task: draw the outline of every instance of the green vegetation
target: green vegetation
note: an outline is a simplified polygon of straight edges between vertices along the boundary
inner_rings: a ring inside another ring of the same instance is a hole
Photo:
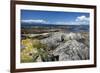
[[[46,50],[45,51],[46,45],[41,43],[40,40],[36,39],[31,40],[33,39],[25,39],[21,41],[21,44],[26,47],[22,49],[24,50],[21,50],[21,62],[34,62],[38,61],[39,56],[41,59],[39,60],[44,61],[48,58],[48,54]]]

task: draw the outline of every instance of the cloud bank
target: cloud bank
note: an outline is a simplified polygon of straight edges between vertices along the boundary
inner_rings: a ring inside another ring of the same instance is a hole
[[[57,22],[54,24],[57,24],[62,25],[60,24],[65,25],[89,25],[89,21],[90,23],[89,17],[87,17],[83,15],[81,16],[77,16],[76,19],[73,20],[75,21],[71,21],[67,22],[69,21],[63,22]]]
[[[89,21],[89,18],[83,15],[84,16],[78,16],[76,19],[76,21]]]
[[[89,25],[90,19],[89,21],[89,17],[87,17],[83,15],[82,16],[78,16],[72,21],[59,21],[61,20],[53,22],[51,21],[52,22],[41,19],[31,19],[21,20],[21,22],[26,23],[41,23],[48,24],[61,25]]]
[[[26,23],[46,23],[46,21],[41,19],[33,20],[35,19],[28,19],[26,20],[21,20],[21,22]]]
[[[80,24],[84,24],[85,25],[89,24],[90,20],[88,19],[90,18],[83,15],[82,16],[78,16],[75,21],[76,21],[76,23]]]

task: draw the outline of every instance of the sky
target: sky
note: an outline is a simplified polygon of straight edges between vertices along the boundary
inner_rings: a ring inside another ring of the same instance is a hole
[[[60,12],[56,11],[58,12],[54,11],[43,11],[29,10],[21,10],[21,22],[28,23],[41,23],[48,24],[63,25],[89,25],[90,14],[88,13],[84,13],[80,12],[82,13],[78,12]]]

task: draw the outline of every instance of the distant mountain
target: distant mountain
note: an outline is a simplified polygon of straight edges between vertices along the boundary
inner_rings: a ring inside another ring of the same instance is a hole
[[[21,22],[21,25],[24,26],[29,26],[27,25],[32,26],[50,26],[48,25],[53,26],[51,25],[56,26],[58,25],[59,26],[71,26],[69,25],[71,24],[55,24],[43,23],[39,22],[41,23],[37,22],[30,22],[32,23],[25,22]],[[88,25],[82,24],[80,25],[71,25],[72,26],[90,26]]]

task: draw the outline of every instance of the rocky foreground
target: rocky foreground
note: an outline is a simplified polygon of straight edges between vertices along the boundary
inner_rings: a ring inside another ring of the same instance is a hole
[[[68,33],[62,32],[52,32],[49,37],[42,39],[41,38],[41,43],[42,43],[47,45],[47,48],[46,48],[48,51],[50,55],[57,56],[59,61],[63,61],[74,60],[85,60],[89,59],[89,33],[87,32],[82,32],[76,33],[72,32]]]
[[[58,31],[60,32],[53,32],[37,34],[36,35],[34,34],[22,35],[26,37],[25,38],[21,40],[21,62],[25,63],[26,62],[42,62],[57,61],[66,61],[71,60],[69,61],[74,60],[88,60],[89,58],[89,33],[87,32],[62,32]],[[26,38],[27,37],[29,38]]]

